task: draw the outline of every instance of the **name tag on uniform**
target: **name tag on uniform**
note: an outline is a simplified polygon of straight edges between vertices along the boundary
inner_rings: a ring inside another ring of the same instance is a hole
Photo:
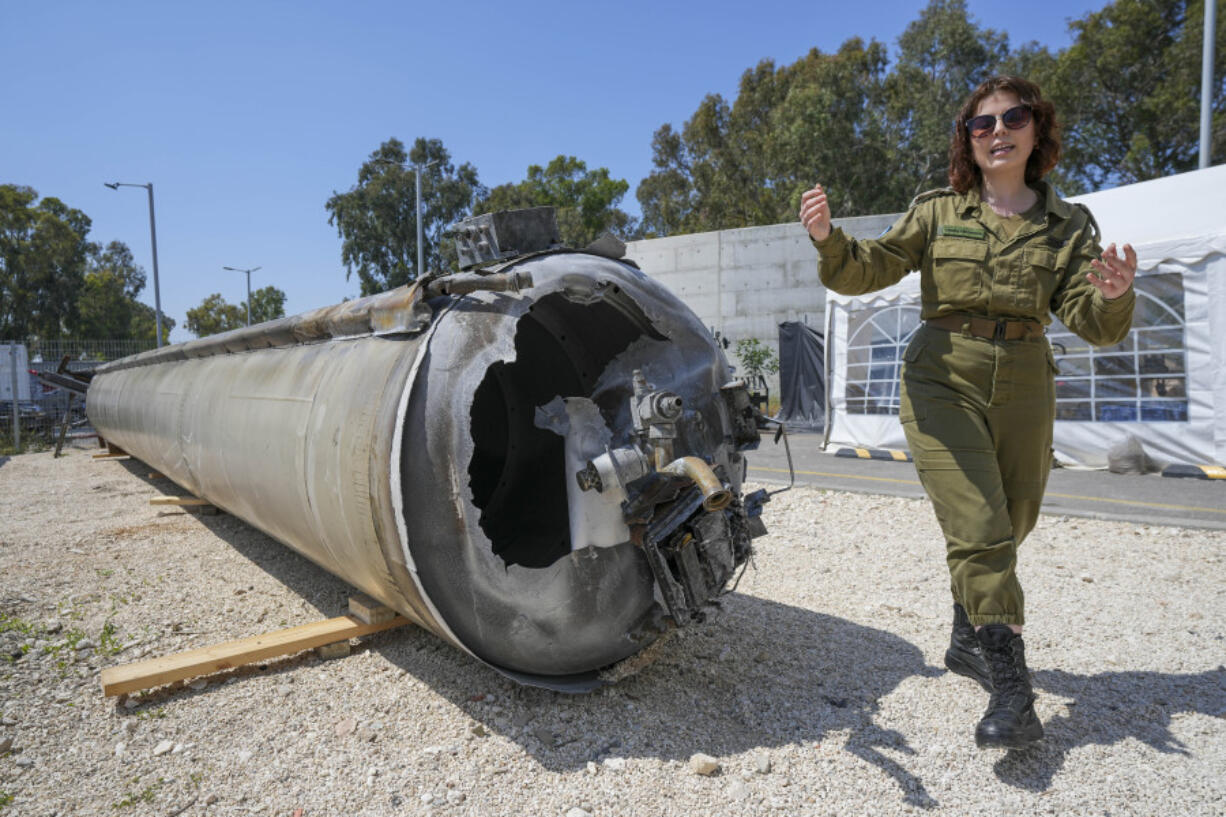
[[[983,240],[986,236],[985,228],[966,225],[947,225],[943,224],[938,226],[937,236],[950,236],[963,238]]]

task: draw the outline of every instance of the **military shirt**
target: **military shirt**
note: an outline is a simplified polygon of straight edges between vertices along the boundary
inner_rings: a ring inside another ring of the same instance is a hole
[[[874,240],[852,240],[837,226],[825,240],[813,242],[819,253],[819,275],[823,285],[840,294],[859,295],[895,284],[911,271],[920,271],[921,318],[927,319],[955,313],[966,313],[996,319],[1030,319],[1049,326],[1053,313],[1072,331],[1094,346],[1108,346],[1122,341],[1130,329],[1135,297],[1132,286],[1117,299],[1107,300],[1085,276],[1102,253],[1096,224],[1086,208],[1065,203],[1045,181],[1032,185],[1042,203],[1011,236],[975,189],[961,195],[950,188],[923,193],[886,233]]]

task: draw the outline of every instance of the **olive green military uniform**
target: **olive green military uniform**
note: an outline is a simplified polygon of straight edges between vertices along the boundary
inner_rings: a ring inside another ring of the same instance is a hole
[[[1045,182],[1034,184],[1039,202],[1019,218],[1003,219],[982,202],[977,190],[960,195],[950,188],[922,194],[887,232],[875,240],[851,240],[837,228],[817,246],[821,281],[839,294],[863,294],[894,284],[913,269],[921,272],[922,323],[904,353],[900,418],[921,480],[945,535],[953,595],[974,624],[1023,624],[1023,594],[1016,576],[1016,549],[1035,524],[1050,467],[1055,404],[1052,351],[1042,332],[1054,313],[1068,328],[1094,346],[1120,343],[1130,328],[1135,297],[1131,288],[1118,299],[1108,300],[1084,277],[1101,253],[1097,226],[1085,208],[1064,203]]]

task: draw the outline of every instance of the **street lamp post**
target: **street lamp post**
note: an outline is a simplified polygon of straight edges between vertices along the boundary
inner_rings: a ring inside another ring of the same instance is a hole
[[[416,202],[415,206],[416,218],[417,250],[417,275],[420,279],[424,273],[423,248],[423,240],[421,178],[422,171],[434,164],[439,160],[434,160],[423,165],[414,165],[416,186]]]
[[[424,268],[424,253],[423,238],[421,172],[440,161],[436,159],[423,164],[412,164],[408,166],[414,170],[416,195],[415,202],[416,224],[417,260],[416,277],[420,278],[423,274]],[[372,160],[377,163],[391,164],[404,167],[402,163],[389,159],[380,158]]]
[[[259,266],[254,268],[246,269],[224,266],[224,270],[244,272],[246,274],[247,282],[247,326],[251,326],[251,273],[263,268]]]
[[[1199,151],[1199,168],[1203,169],[1210,166],[1212,149],[1211,126],[1213,90],[1213,75],[1216,29],[1216,2],[1206,2],[1204,12],[1201,97],[1201,109]]]
[[[120,186],[141,187],[147,189],[149,208],[155,302],[156,338],[156,346],[160,347],[162,343],[162,313],[160,305],[160,291],[157,254],[156,233],[153,187],[152,183],[139,184],[129,183],[114,182],[103,184],[116,191]]]

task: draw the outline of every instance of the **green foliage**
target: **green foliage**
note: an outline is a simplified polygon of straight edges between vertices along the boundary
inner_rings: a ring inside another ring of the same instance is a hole
[[[1175,0],[1120,0],[1070,23],[1075,40],[1071,46],[1038,66],[1034,76],[1056,105],[1064,126],[1062,167],[1073,191],[1130,183],[1195,169],[1198,164],[1201,62],[1204,15],[1204,3]],[[1213,163],[1226,162],[1226,14],[1218,12],[1212,105]]]
[[[0,810],[12,803],[14,799],[14,795],[8,792],[0,791]]]
[[[80,290],[86,269],[89,245],[86,239],[91,223],[86,215],[55,198],[47,197],[35,204],[39,194],[32,188],[3,183],[0,187],[0,336],[7,339],[44,338],[60,338],[71,333],[78,320],[77,294]]]
[[[284,304],[286,299],[286,293],[274,286],[269,285],[255,290],[251,293],[251,323],[254,324],[276,319],[285,316]]]
[[[736,344],[736,354],[742,365],[742,369],[747,378],[755,380],[765,375],[777,373],[779,369],[779,362],[774,352],[768,347],[755,338],[739,340]]]
[[[117,629],[109,618],[104,623],[99,636],[99,641],[98,652],[107,655],[115,655],[122,651],[123,647],[118,636]]]
[[[187,311],[187,328],[199,338],[243,327],[248,324],[247,305],[245,301],[237,305],[228,303],[220,293],[213,293],[205,298],[200,305]],[[251,305],[250,324],[255,324],[283,317],[286,294],[278,288],[270,285],[253,291],[251,295]]]
[[[154,801],[157,790],[161,788],[165,782],[164,778],[159,777],[155,783],[145,788],[138,793],[128,795],[123,799],[112,804],[112,809],[117,810],[124,809],[142,804],[149,804]],[[134,778],[132,782],[138,782],[139,778]]]
[[[898,154],[887,119],[886,46],[852,38],[831,55],[815,49],[791,65],[778,68],[768,59],[743,74],[737,98],[731,105],[718,94],[706,97],[680,133],[666,124],[653,136],[653,172],[641,183],[636,193],[643,210],[643,232],[649,236],[777,223],[794,219],[801,194],[820,177],[828,190],[835,215],[895,210],[917,182],[907,183],[891,164]]]
[[[409,152],[396,137],[384,142],[359,168],[357,184],[345,193],[334,192],[325,205],[342,241],[342,260],[349,276],[357,272],[364,296],[401,286],[415,280],[422,271],[417,269],[415,166],[421,166],[423,249],[426,270],[441,270],[454,267],[455,255],[451,242],[443,240],[446,228],[469,213],[474,203],[486,196],[486,190],[479,182],[476,168],[467,162],[456,167],[440,139],[418,138]]]
[[[904,206],[919,192],[948,185],[948,154],[952,121],[962,103],[984,79],[999,72],[1001,60],[1009,54],[1008,35],[991,29],[980,29],[967,10],[965,0],[931,0],[899,38],[899,59],[886,84],[888,101],[886,110],[894,155],[890,157],[892,171],[906,184],[898,201]]]
[[[1184,0],[1120,0],[1069,24],[1075,44],[1055,54],[1032,42],[1011,51],[1006,33],[978,26],[963,0],[930,0],[900,36],[892,68],[885,45],[852,37],[831,55],[814,49],[791,65],[776,67],[769,59],[744,72],[734,101],[709,94],[680,130],[666,123],[652,136],[653,170],[637,187],[644,234],[654,236],[794,221],[801,193],[819,181],[825,186],[835,217],[902,211],[918,192],[947,185],[950,126],[962,102],[981,81],[996,73],[1014,73],[1036,80],[1055,104],[1063,127],[1065,156],[1050,179],[1066,195],[1179,172],[1196,167],[1203,3]],[[1219,15],[1213,101],[1214,162],[1226,161],[1226,15]]]
[[[525,181],[497,186],[472,208],[474,214],[541,206],[556,207],[560,238],[566,246],[583,248],[608,231],[624,239],[633,238],[635,221],[617,206],[629,188],[627,181],[611,178],[607,167],[588,171],[586,163],[573,156],[558,155],[545,167],[530,165]]]
[[[36,204],[39,195],[32,188],[0,184],[0,337],[19,339],[33,338],[52,341],[71,336],[113,340],[154,340],[156,335],[154,309],[135,300],[146,284],[145,271],[136,264],[127,245],[114,240],[104,246],[87,240],[91,222],[86,215],[49,196]],[[163,315],[163,340],[167,340],[176,322]]]
[[[16,616],[12,616],[4,612],[0,612],[0,632],[16,632],[29,637],[36,636],[39,632],[34,624],[26,620]]]
[[[77,300],[79,319],[74,332],[79,337],[102,339],[129,339],[154,341],[156,334],[156,317],[154,308],[135,300],[146,285],[145,272],[134,260],[130,250],[123,242],[113,241],[104,247],[96,244],[89,245],[87,270]],[[167,342],[175,321],[163,313],[163,342]]]
[[[206,297],[199,306],[186,310],[186,328],[198,337],[203,337],[235,329],[246,325],[246,311],[238,306],[227,303],[220,293],[213,293]]]

